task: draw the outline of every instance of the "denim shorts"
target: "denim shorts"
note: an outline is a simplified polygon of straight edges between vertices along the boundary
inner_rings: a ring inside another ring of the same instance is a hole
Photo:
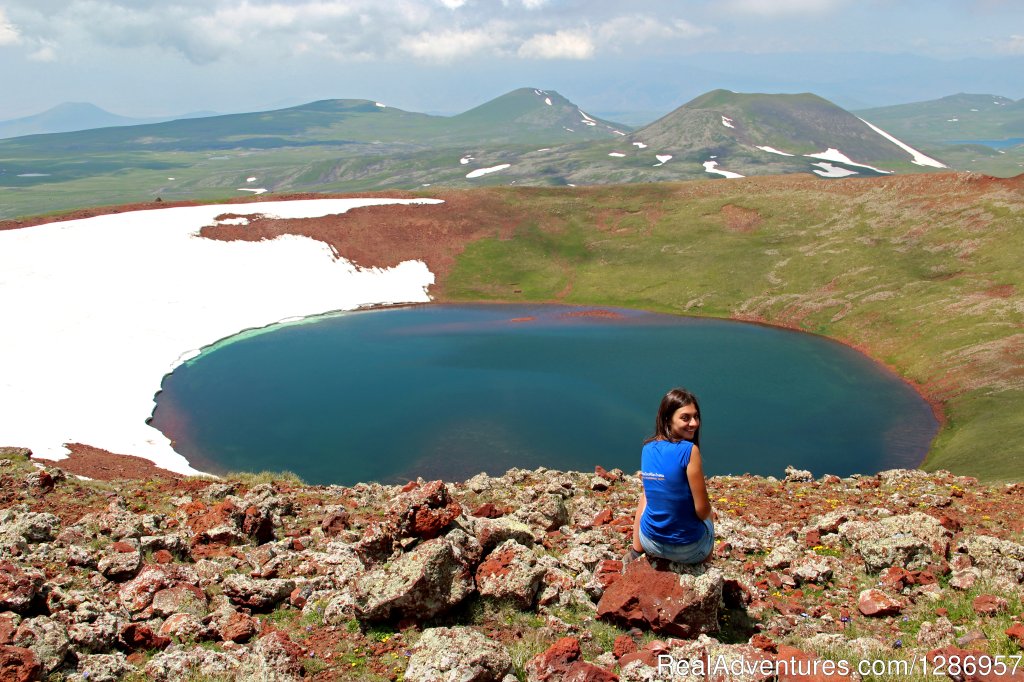
[[[714,527],[710,518],[703,521],[706,530],[703,538],[695,542],[687,544],[671,544],[658,542],[648,537],[641,531],[639,537],[642,546],[646,554],[653,557],[658,557],[684,564],[698,564],[711,554],[714,543]]]

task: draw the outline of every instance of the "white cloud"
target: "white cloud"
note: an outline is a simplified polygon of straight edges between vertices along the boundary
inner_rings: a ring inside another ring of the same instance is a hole
[[[1003,54],[1014,55],[1019,55],[1024,54],[1024,35],[1011,35],[1008,39],[997,41],[995,45],[997,51]]]
[[[695,38],[714,32],[714,29],[701,27],[682,19],[668,20],[661,20],[645,15],[620,16],[603,23],[596,31],[603,44],[607,44],[612,47],[626,43],[631,44],[643,44],[653,41],[663,41]]]
[[[595,48],[593,41],[587,32],[579,30],[563,30],[552,33],[535,35],[522,43],[518,50],[518,56],[525,58],[548,59],[573,59],[580,60],[589,59],[594,56]]]
[[[9,22],[2,8],[0,8],[0,46],[15,45],[21,43],[21,36],[17,28]]]
[[[547,4],[547,0],[522,0],[522,3],[525,8],[530,10],[537,9]]]
[[[49,41],[41,41],[40,46],[28,55],[28,60],[39,62],[53,62],[57,61],[56,45]]]
[[[497,46],[502,39],[485,29],[453,30],[438,32],[425,32],[404,38],[399,47],[405,52],[415,57],[435,61],[445,62],[470,56]]]
[[[764,16],[803,15],[829,12],[842,4],[842,0],[729,0],[723,5],[730,11],[745,14],[752,14]]]
[[[441,4],[449,9],[454,10],[459,8],[466,4],[467,0],[440,0]]]

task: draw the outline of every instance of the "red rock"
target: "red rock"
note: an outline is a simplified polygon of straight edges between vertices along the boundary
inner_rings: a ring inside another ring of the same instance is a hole
[[[733,549],[731,544],[725,541],[722,541],[717,543],[714,549],[714,556],[721,558],[728,558],[731,554]]]
[[[0,645],[10,645],[14,643],[14,637],[17,629],[15,620],[16,616],[12,613],[4,613],[0,615]]]
[[[174,558],[172,554],[168,550],[162,549],[154,552],[153,557],[154,561],[158,564],[169,564],[173,562]]]
[[[241,518],[239,511],[229,500],[225,500],[188,519],[188,525],[197,536],[219,526],[239,527]]]
[[[893,566],[882,572],[879,578],[882,585],[897,591],[901,590],[907,585],[915,583],[911,573],[901,567]]]
[[[627,654],[634,653],[639,650],[636,643],[632,638],[627,635],[620,635],[615,638],[612,652],[616,659],[618,659]]]
[[[839,667],[837,662],[820,659],[814,655],[786,645],[779,645],[775,660],[778,682],[826,682],[853,679],[848,675],[839,675]]]
[[[171,639],[159,635],[153,632],[149,626],[139,623],[130,623],[121,630],[118,640],[127,650],[131,651],[151,649],[161,649],[166,647],[171,644]]]
[[[616,482],[620,478],[612,474],[599,465],[595,465],[595,474],[600,477],[610,482]]]
[[[858,601],[858,608],[862,615],[876,617],[889,616],[899,614],[902,608],[902,604],[880,591],[875,589],[869,589],[861,592]]]
[[[504,515],[504,512],[498,508],[490,501],[479,506],[476,510],[470,514],[475,517],[489,518],[491,519],[498,518]]]
[[[27,572],[20,567],[10,562],[0,562],[0,610],[8,610],[18,612],[24,612],[40,594],[44,576],[36,572]]]
[[[137,549],[129,543],[121,541],[113,542],[110,547],[112,551],[120,553],[129,553],[137,551]]]
[[[612,521],[614,517],[611,508],[605,507],[592,519],[590,526],[597,527],[608,524]]]
[[[417,481],[409,481],[399,490],[403,493],[406,493],[416,489],[419,485]]]
[[[437,480],[417,486],[399,495],[389,509],[384,525],[391,529],[399,537],[418,537],[424,539],[432,539],[438,537],[451,522],[463,512],[458,502],[453,499],[443,481]]]
[[[749,643],[754,647],[763,651],[775,653],[778,648],[775,642],[763,634],[757,633],[752,636]]]
[[[591,663],[583,661],[578,661],[572,664],[566,674],[561,678],[562,682],[618,682],[618,676],[611,672],[601,667]]]
[[[939,523],[945,528],[955,533],[959,532],[962,528],[960,521],[947,515],[943,515],[938,518]]]
[[[941,608],[937,608],[935,612],[936,616],[943,617],[948,617],[948,609],[944,607],[939,607]]]
[[[804,540],[805,547],[811,548],[820,545],[821,537],[820,531],[813,529],[806,533]]]
[[[605,590],[621,577],[623,568],[621,560],[602,560],[596,566],[594,572],[595,577]]]
[[[7,682],[29,682],[42,679],[42,666],[35,654],[30,649],[5,645],[0,645],[0,680]]]
[[[258,631],[258,624],[256,620],[249,616],[236,611],[229,616],[226,622],[221,625],[220,630],[221,638],[226,641],[232,641],[238,643],[244,643],[249,641]]]
[[[255,540],[260,545],[275,539],[273,528],[273,520],[271,516],[262,512],[256,506],[251,506],[245,510],[242,522],[242,531],[247,535]]]
[[[1009,628],[1004,633],[1020,647],[1024,641],[1024,624],[1016,623]]]
[[[1007,610],[1009,605],[1004,598],[994,596],[994,595],[985,594],[975,598],[972,603],[972,607],[975,612],[980,615],[992,616]]]
[[[568,671],[574,662],[578,661],[582,653],[579,640],[573,637],[566,637],[560,639],[545,651],[535,656],[526,663],[527,674],[530,679],[542,682],[561,680]]]
[[[598,605],[597,616],[602,619],[626,627],[649,628],[659,633],[691,639],[701,633],[718,632],[717,610],[722,591],[722,583],[697,583],[704,590],[699,594],[694,586],[681,584],[681,576],[675,572],[655,570],[644,556],[628,565],[623,576],[606,589]]]
[[[344,510],[337,510],[326,515],[321,523],[321,529],[327,537],[334,537],[338,535],[343,531],[348,529],[350,525],[350,514]]]

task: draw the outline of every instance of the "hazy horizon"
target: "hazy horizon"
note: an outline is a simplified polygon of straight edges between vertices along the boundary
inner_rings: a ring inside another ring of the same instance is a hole
[[[627,5],[601,0],[409,0],[381,4],[365,0],[132,0],[0,0],[1,121],[33,115],[65,102],[89,102],[117,115],[138,118],[178,115],[196,111],[231,113],[281,108],[321,99],[358,98],[375,100],[407,110],[441,114],[459,113],[521,86],[555,90],[587,110],[602,115],[659,116],[711,89],[722,88],[745,92],[813,92],[850,110],[933,99],[962,92],[1024,98],[1024,4],[1003,0],[878,1],[830,0],[636,0]]]

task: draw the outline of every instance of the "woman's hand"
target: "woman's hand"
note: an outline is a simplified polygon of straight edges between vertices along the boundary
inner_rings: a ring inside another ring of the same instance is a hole
[[[687,478],[689,483],[696,513],[699,519],[706,520],[710,517],[712,511],[703,470],[702,461],[698,446],[694,444],[686,470]]]

